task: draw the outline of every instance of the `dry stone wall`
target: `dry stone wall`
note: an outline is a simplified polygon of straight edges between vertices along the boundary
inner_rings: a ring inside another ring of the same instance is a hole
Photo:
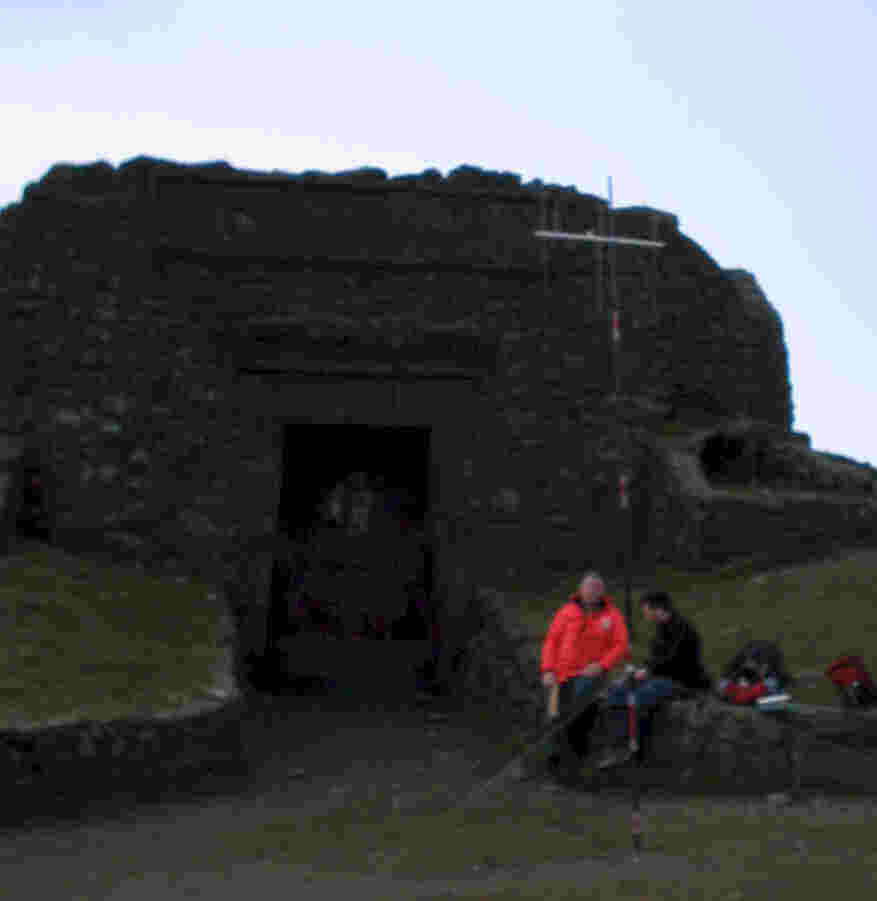
[[[651,436],[656,458],[651,470],[656,475],[655,504],[666,507],[665,515],[655,520],[666,530],[659,544],[659,558],[678,565],[708,567],[745,559],[757,566],[776,566],[822,558],[844,548],[873,545],[877,539],[877,505],[873,496],[874,469],[869,465],[811,450],[809,437],[740,421],[719,422],[711,429],[692,429],[687,436]],[[718,447],[729,459],[704,461],[706,449]]]
[[[214,779],[237,779],[243,786],[248,775],[247,749],[242,729],[243,698],[239,696],[231,700],[199,704],[198,711],[175,711],[172,716],[132,718],[111,722],[80,721],[50,726],[40,724],[32,729],[0,730],[0,772],[6,801],[0,821],[8,825],[19,825],[23,819],[42,814],[56,815],[63,811],[81,812],[91,803],[131,794],[136,797],[146,791],[168,792],[173,787],[182,788]]]
[[[504,607],[502,594],[492,589],[480,589],[477,600],[480,614],[476,630],[467,645],[461,672],[462,689],[465,696],[491,704],[532,725],[538,723],[544,715],[543,694],[540,675],[541,638],[528,633]]]
[[[768,793],[781,800],[807,789],[874,792],[877,787],[870,759],[820,741],[830,735],[837,739],[838,722],[814,723],[804,731],[752,708],[727,704],[708,693],[694,699],[674,701],[656,714],[647,751],[648,765],[641,775],[646,784],[689,791],[701,789]],[[484,590],[478,595],[482,614],[478,629],[469,642],[461,676],[465,694],[505,712],[528,736],[536,735],[545,722],[545,697],[539,674],[541,647],[544,636],[526,632],[511,611],[501,591]],[[875,724],[863,721],[851,730],[848,724],[839,728],[854,732],[851,748],[874,743]],[[598,719],[593,737],[595,751],[611,740],[610,712],[604,709],[604,716]],[[519,777],[528,778],[544,776],[538,754],[521,762]],[[602,779],[627,786],[627,773],[608,773]]]
[[[1,427],[37,446],[56,486],[53,541],[101,549],[152,566],[188,568],[224,587],[241,606],[265,597],[280,481],[277,423],[264,414],[266,393],[239,378],[236,342],[258,318],[293,322],[315,341],[334,335],[380,336],[401,348],[428,335],[469,336],[484,346],[486,377],[479,383],[469,453],[459,463],[466,480],[460,531],[470,536],[480,568],[474,584],[519,585],[590,563],[617,569],[626,528],[617,510],[616,485],[625,445],[603,403],[612,386],[607,280],[609,255],[605,249],[540,242],[531,233],[542,224],[606,231],[606,202],[565,188],[464,166],[443,178],[436,172],[390,179],[372,168],[339,175],[239,172],[222,163],[189,167],[140,157],[123,165],[57,166],[0,215],[0,308],[4,317]],[[788,431],[792,413],[780,320],[749,274],[723,271],[679,229],[672,214],[636,207],[615,213],[615,233],[660,238],[663,251],[619,246],[613,254],[625,333],[622,369],[625,394],[653,405],[656,419],[747,415]],[[636,546],[643,557],[685,550],[688,508],[663,490],[669,483],[647,466],[654,455],[644,444],[635,461]]]
[[[17,825],[33,815],[55,815],[63,811],[80,812],[91,803],[129,794],[136,796],[149,791],[167,792],[174,787],[185,788],[219,779],[244,785],[249,775],[249,758],[242,716],[248,703],[236,676],[234,625],[227,616],[222,624],[221,647],[212,676],[212,682],[201,695],[163,712],[135,715],[112,721],[95,721],[78,718],[75,713],[52,722],[5,722],[0,729],[0,775],[6,800],[0,822]]]

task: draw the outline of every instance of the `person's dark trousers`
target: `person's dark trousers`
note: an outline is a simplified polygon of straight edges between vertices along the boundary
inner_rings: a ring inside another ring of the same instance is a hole
[[[679,683],[665,677],[653,677],[636,683],[635,694],[637,706],[640,747],[644,748],[650,738],[650,730],[655,710],[662,705],[674,699],[689,694],[688,688]],[[607,707],[610,718],[610,738],[612,742],[620,744],[628,735],[628,685],[612,689],[607,700]]]
[[[590,747],[590,736],[597,714],[597,705],[593,704],[588,710],[566,729],[555,735],[552,749],[555,759],[571,764],[587,755]],[[558,697],[558,716],[562,718],[568,714],[586,691],[591,692],[597,679],[589,677],[579,676],[570,679],[560,685]]]

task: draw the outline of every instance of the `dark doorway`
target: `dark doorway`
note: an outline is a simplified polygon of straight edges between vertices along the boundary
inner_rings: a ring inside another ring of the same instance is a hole
[[[764,442],[754,439],[717,433],[711,436],[705,441],[700,452],[700,461],[704,474],[709,482],[715,484],[747,484],[761,478],[766,454],[766,447]]]
[[[400,507],[412,520],[423,521],[429,508],[429,465],[430,429],[414,427],[379,427],[360,425],[328,425],[294,424],[284,428],[284,468],[278,518],[279,530],[293,534],[296,530],[311,529],[319,504],[327,492],[346,476],[359,471],[365,472],[371,479],[383,479],[387,486],[400,500]]]
[[[274,561],[269,618],[269,652],[277,655],[285,650],[288,662],[301,676],[313,676],[321,661],[311,657],[325,657],[323,670],[339,667],[328,658],[362,659],[371,671],[368,654],[391,668],[403,649],[409,656],[422,657],[429,646],[437,614],[433,607],[433,552],[427,532],[427,516],[430,506],[430,431],[426,428],[293,424],[285,426],[283,478],[278,510],[279,549]]]
[[[15,533],[19,539],[30,541],[50,542],[52,537],[49,490],[49,478],[36,453],[29,449],[22,455],[17,468],[17,495]]]

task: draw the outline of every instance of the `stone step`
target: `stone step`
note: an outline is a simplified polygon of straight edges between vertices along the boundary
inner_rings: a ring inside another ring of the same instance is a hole
[[[279,639],[277,643],[287,673],[291,676],[315,676],[330,680],[340,688],[377,697],[411,693],[415,685],[415,668],[429,658],[432,650],[429,640],[405,640],[337,639],[308,634],[300,634]]]

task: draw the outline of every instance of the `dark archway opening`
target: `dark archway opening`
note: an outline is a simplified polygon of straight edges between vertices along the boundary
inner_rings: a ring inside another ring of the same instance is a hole
[[[26,449],[18,461],[13,471],[14,482],[11,493],[10,500],[14,513],[14,534],[16,541],[52,543],[52,513],[50,476],[40,459],[40,455],[34,449]]]
[[[427,428],[292,424],[285,426],[283,478],[278,507],[278,550],[273,564],[266,656],[275,670],[283,669],[282,682],[289,678],[305,693],[335,683],[378,685],[378,668],[387,669],[386,685],[392,684],[394,666],[398,685],[416,686],[413,670],[420,666],[421,688],[426,686],[438,613],[433,607],[434,556],[426,525],[430,504],[430,432]]]
[[[700,453],[700,463],[705,476],[710,482],[732,482],[740,480],[747,449],[746,442],[743,438],[724,435],[720,433],[709,437],[704,443]]]
[[[703,472],[708,481],[717,485],[740,486],[750,486],[754,483],[768,483],[783,475],[782,465],[772,451],[770,443],[764,436],[754,435],[732,435],[718,433],[709,437],[702,446],[699,457]]]

